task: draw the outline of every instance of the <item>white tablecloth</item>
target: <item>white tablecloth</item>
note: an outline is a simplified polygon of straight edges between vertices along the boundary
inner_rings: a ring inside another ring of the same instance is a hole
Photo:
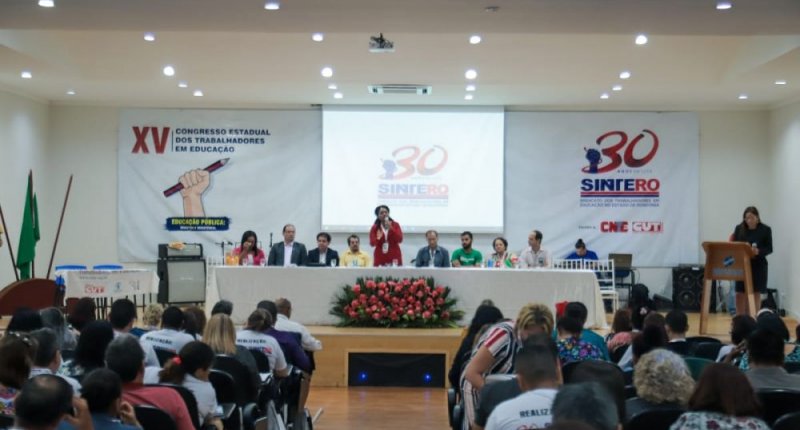
[[[113,297],[151,293],[157,294],[159,290],[159,278],[153,270],[130,269],[126,270],[95,271],[91,270],[68,270],[56,272],[56,276],[63,276],[65,282],[66,292],[65,297]]]
[[[354,283],[358,277],[433,277],[436,284],[451,287],[453,297],[458,299],[457,308],[466,311],[461,324],[466,326],[483,300],[490,298],[506,317],[513,319],[524,304],[531,302],[543,303],[554,308],[555,303],[563,301],[581,301],[588,307],[587,327],[606,327],[605,313],[596,276],[592,271],[579,271],[524,269],[513,270],[472,268],[448,269],[424,268],[329,268],[209,266],[206,300],[206,309],[209,313],[213,304],[221,298],[229,300],[234,304],[233,320],[242,325],[260,300],[274,300],[282,296],[293,302],[292,319],[307,325],[332,325],[337,323],[337,319],[329,313],[334,297],[344,285]]]

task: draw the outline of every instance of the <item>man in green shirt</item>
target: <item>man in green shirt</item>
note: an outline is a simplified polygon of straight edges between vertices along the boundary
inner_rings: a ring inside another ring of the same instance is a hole
[[[482,267],[482,254],[477,250],[472,249],[473,236],[470,231],[464,231],[461,235],[462,248],[455,250],[452,255],[451,262],[453,267]]]

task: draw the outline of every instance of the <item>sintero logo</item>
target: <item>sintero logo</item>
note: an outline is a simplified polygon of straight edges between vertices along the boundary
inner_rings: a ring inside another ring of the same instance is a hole
[[[596,143],[599,148],[585,148],[585,157],[590,165],[582,167],[582,173],[599,174],[610,172],[624,165],[630,168],[637,168],[645,166],[654,158],[659,146],[658,136],[650,130],[645,129],[629,142],[628,134],[622,131],[610,131],[603,134],[596,139]],[[651,141],[650,150],[638,157],[635,152],[638,145],[643,142],[647,136]]]
[[[384,173],[378,177],[385,180],[400,180],[408,178],[414,175],[427,176],[431,176],[440,172],[446,166],[448,159],[448,154],[446,149],[441,146],[436,145],[424,151],[417,146],[410,145],[397,148],[391,154],[393,158],[387,159],[381,159]]]

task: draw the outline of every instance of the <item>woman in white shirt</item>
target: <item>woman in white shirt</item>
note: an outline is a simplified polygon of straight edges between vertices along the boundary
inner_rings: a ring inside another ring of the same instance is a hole
[[[209,380],[211,366],[215,355],[211,347],[201,341],[194,341],[185,345],[175,357],[167,362],[159,374],[160,383],[168,383],[182,386],[188,389],[193,393],[197,403],[199,419],[201,423],[214,425],[219,430],[224,429],[220,418],[214,415],[217,408],[217,401],[215,391]]]

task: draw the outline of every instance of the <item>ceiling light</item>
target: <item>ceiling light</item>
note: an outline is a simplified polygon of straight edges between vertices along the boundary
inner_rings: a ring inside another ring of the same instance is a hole
[[[644,45],[648,43],[648,37],[644,34],[638,34],[635,39],[635,44],[638,45]]]
[[[330,83],[327,88],[330,90],[337,90],[338,88],[338,86],[334,83]]]
[[[26,70],[25,70],[21,72],[21,78],[26,79],[30,79],[32,78],[32,74],[30,71]]]
[[[622,85],[617,84],[618,85],[614,85],[612,88],[613,91],[621,91],[623,89]]]
[[[464,97],[465,100],[471,100],[473,99],[473,95],[471,94],[466,94]]]
[[[66,94],[71,96],[76,94],[76,92],[75,91],[70,89],[70,90],[67,91]]]
[[[777,80],[773,83],[775,83],[775,85],[787,85],[787,81],[785,80]]]
[[[193,95],[193,96],[198,97],[203,97],[203,91],[198,89],[199,90],[194,90]]]
[[[716,9],[719,10],[728,10],[732,8],[732,2],[728,1],[718,1],[716,5]]]
[[[470,44],[477,44],[481,43],[482,39],[480,35],[475,34],[470,36],[469,41]]]
[[[331,67],[330,67],[327,66],[322,69],[321,70],[321,75],[326,78],[328,78],[332,77],[333,73],[333,71]]]
[[[155,41],[155,34],[151,32],[146,32],[143,37],[145,41],[151,42]]]
[[[333,95],[335,99],[341,99],[343,98],[343,94],[340,92],[335,92],[337,93],[333,93],[335,94]]]
[[[39,0],[38,3],[38,4],[40,7],[51,8],[55,6],[54,0]]]
[[[619,74],[619,78],[622,79],[628,79],[631,77],[631,73],[628,71],[623,71]]]
[[[175,70],[173,66],[169,65],[168,65],[163,68],[163,74],[166,76],[171,77],[175,75]]]
[[[181,88],[186,88],[188,87],[188,83],[185,81],[181,81],[178,83],[178,87]]]
[[[476,90],[476,86],[471,84],[466,86],[466,91],[471,92],[477,91]]]
[[[269,0],[265,3],[264,8],[267,10],[279,10],[280,8],[280,2],[276,0]]]
[[[469,80],[473,80],[477,78],[477,71],[474,69],[468,69],[465,73],[465,78]]]
[[[312,40],[316,42],[322,42],[324,39],[324,34],[322,33],[317,32],[312,34]]]
[[[601,94],[600,98],[603,99],[609,99],[609,97],[610,97],[608,93],[605,93]]]
[[[740,94],[738,97],[739,100],[747,100],[749,98],[747,94]]]

